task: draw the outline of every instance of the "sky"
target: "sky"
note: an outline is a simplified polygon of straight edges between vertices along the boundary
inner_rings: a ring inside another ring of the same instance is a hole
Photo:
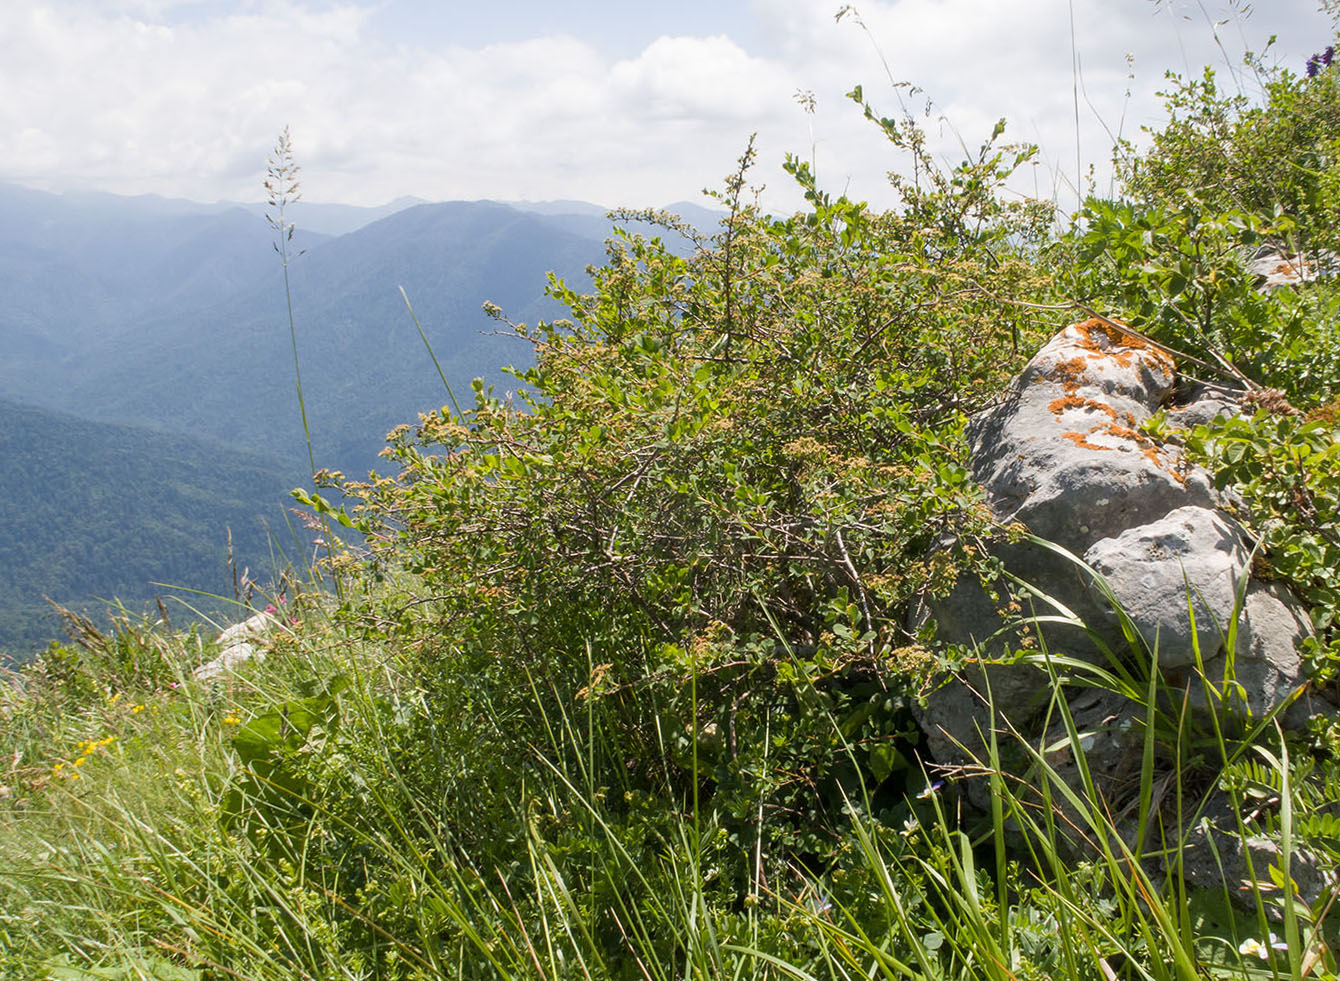
[[[260,201],[267,157],[285,126],[290,127],[305,200],[375,206],[406,195],[427,199],[584,200],[607,206],[659,206],[720,188],[754,133],[758,160],[748,179],[770,210],[796,208],[800,195],[780,166],[789,152],[813,163],[822,187],[886,207],[894,201],[885,175],[907,163],[845,95],[858,83],[881,115],[917,114],[938,156],[951,163],[975,149],[1003,116],[1006,139],[1039,144],[1039,156],[1013,179],[1019,193],[1046,195],[1071,208],[1091,166],[1100,191],[1107,189],[1113,135],[1140,140],[1142,127],[1159,124],[1165,69],[1191,75],[1212,64],[1226,88],[1256,95],[1260,86],[1241,62],[1243,50],[1266,51],[1266,60],[1296,70],[1335,37],[1332,21],[1312,0],[1267,0],[1254,10],[1243,0],[861,0],[841,18],[839,0],[105,0],[1,0],[0,13],[0,180],[55,191],[91,190],[212,200]]]

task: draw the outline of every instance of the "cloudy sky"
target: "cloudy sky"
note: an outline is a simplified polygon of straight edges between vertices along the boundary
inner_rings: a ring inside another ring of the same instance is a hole
[[[1252,10],[1241,0],[863,0],[840,20],[833,0],[0,0],[0,179],[56,191],[86,189],[179,196],[203,201],[259,199],[267,152],[284,126],[290,126],[308,200],[372,205],[407,194],[430,199],[582,199],[606,205],[661,205],[719,185],[754,132],[760,161],[752,176],[769,208],[791,207],[796,197],[779,165],[787,151],[812,159],[826,188],[887,204],[884,174],[902,162],[844,94],[858,82],[883,114],[930,109],[925,121],[939,153],[957,158],[1005,115],[1008,138],[1039,143],[1042,155],[1016,182],[1074,203],[1077,102],[1081,173],[1094,165],[1102,182],[1113,132],[1137,137],[1142,124],[1157,122],[1165,68],[1185,73],[1213,63],[1228,87],[1257,92],[1255,80],[1240,68],[1241,53],[1278,38],[1267,57],[1297,70],[1335,34],[1316,0],[1269,0]],[[894,88],[890,80],[915,83],[925,94]],[[813,93],[813,113],[804,110],[796,93]]]

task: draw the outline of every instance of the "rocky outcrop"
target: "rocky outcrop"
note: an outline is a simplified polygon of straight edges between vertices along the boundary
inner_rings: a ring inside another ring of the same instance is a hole
[[[1336,254],[1326,250],[1316,251],[1310,254],[1304,253],[1291,254],[1272,247],[1266,247],[1259,251],[1251,260],[1249,267],[1253,274],[1258,277],[1261,289],[1268,290],[1284,286],[1296,286],[1323,278],[1336,276],[1338,263]]]
[[[1027,610],[1006,611],[1009,599],[969,576],[921,612],[935,621],[939,638],[990,654],[930,696],[918,715],[932,760],[952,766],[983,758],[988,730],[1013,728],[1036,745],[1039,738],[1061,747],[1053,764],[1064,774],[1073,766],[1062,730],[1040,732],[1051,687],[1038,668],[1005,660],[1027,645],[1109,669],[1114,656],[1135,676],[1147,676],[1154,657],[1166,682],[1184,687],[1193,707],[1208,708],[1240,720],[1259,718],[1296,696],[1304,682],[1296,646],[1312,629],[1304,608],[1285,588],[1252,578],[1252,545],[1213,487],[1209,474],[1185,460],[1176,442],[1147,436],[1140,427],[1161,408],[1173,425],[1192,425],[1237,408],[1231,390],[1201,385],[1176,398],[1176,365],[1165,351],[1107,321],[1096,319],[1067,327],[1032,358],[1004,401],[971,421],[972,471],[996,517],[1056,546],[1046,547],[1027,539],[999,546],[997,554],[1007,572],[1031,586],[1035,613],[1051,615],[1051,622],[1023,624]],[[1143,710],[1120,696],[1095,690],[1071,700],[1088,764],[1099,784],[1116,789],[1139,768]],[[969,796],[984,804],[985,786],[968,782]],[[1307,712],[1302,705],[1290,711],[1295,722]]]
[[[268,612],[259,612],[244,621],[227,628],[216,637],[215,642],[221,649],[220,655],[194,669],[194,676],[201,681],[210,681],[236,669],[241,665],[250,661],[263,661],[265,657],[264,641],[278,622]]]

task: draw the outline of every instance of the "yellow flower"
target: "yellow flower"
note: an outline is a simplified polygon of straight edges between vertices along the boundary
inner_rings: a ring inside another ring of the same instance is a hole
[[[143,711],[147,707],[143,704],[136,704],[132,709],[132,713],[137,714]]]
[[[230,714],[223,719],[224,723],[228,725],[235,725],[239,724],[241,720],[236,715]]]

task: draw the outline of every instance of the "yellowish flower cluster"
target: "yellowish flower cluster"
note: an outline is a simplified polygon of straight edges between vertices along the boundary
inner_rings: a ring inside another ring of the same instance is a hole
[[[81,778],[77,768],[82,767],[93,754],[107,747],[117,739],[116,735],[109,735],[101,739],[90,741],[80,741],[75,744],[75,748],[77,755],[72,764],[68,765],[64,762],[58,762],[53,768],[52,773],[53,777],[62,777],[73,780]]]

